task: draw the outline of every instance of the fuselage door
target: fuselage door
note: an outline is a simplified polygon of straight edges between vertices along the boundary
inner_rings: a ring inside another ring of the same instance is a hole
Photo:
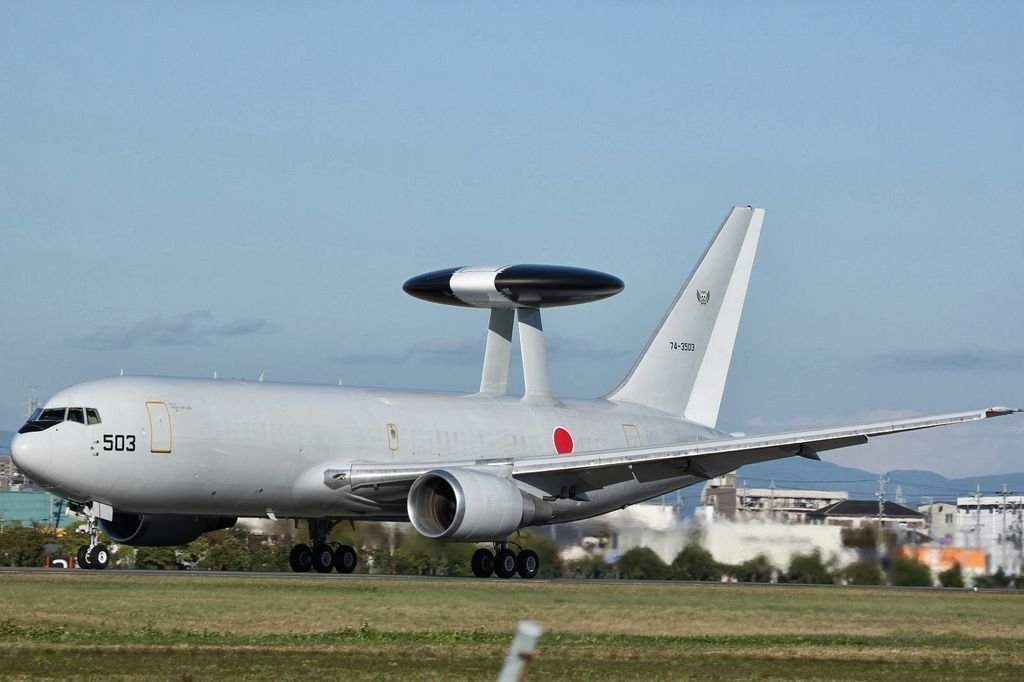
[[[636,447],[640,447],[642,443],[641,442],[639,431],[637,426],[632,424],[623,424],[622,426],[626,441],[626,445],[631,448]]]
[[[149,418],[149,425],[151,437],[151,453],[170,453],[172,446],[172,429],[169,411],[166,404],[162,402],[147,401],[146,406]]]

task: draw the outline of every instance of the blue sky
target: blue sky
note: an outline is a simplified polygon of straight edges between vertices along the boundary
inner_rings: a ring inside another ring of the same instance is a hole
[[[566,3],[212,4],[0,4],[0,231],[5,259],[0,275],[0,430],[20,424],[31,385],[44,397],[74,382],[118,373],[240,377],[274,380],[472,390],[477,385],[486,312],[432,306],[405,296],[399,285],[412,275],[449,265],[542,262],[593,267],[622,277],[627,289],[608,301],[547,314],[553,386],[562,396],[602,395],[625,373],[730,205],[763,205],[768,213],[719,425],[748,433],[882,416],[1024,403],[1024,316],[1021,312],[1024,185],[1024,6],[1019,3]],[[1006,420],[890,439],[831,458],[874,470],[921,467],[949,474],[1022,470],[1023,419]]]

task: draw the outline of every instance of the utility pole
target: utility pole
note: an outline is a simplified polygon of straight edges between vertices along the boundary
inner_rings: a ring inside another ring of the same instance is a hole
[[[39,405],[38,394],[38,386],[34,385],[29,387],[30,395],[29,399],[26,404],[28,409],[27,417],[31,417]]]
[[[885,545],[883,527],[883,519],[884,513],[886,492],[885,487],[888,482],[888,478],[883,474],[879,474],[878,488],[875,494],[878,501],[877,526],[877,538],[876,545],[879,556],[883,553]]]
[[[739,508],[740,512],[737,516],[737,520],[741,520],[746,521],[748,516],[748,506],[747,481],[743,479],[739,497]]]
[[[878,501],[878,519],[879,529],[881,529],[882,523],[882,519],[884,515],[884,509],[886,494],[886,490],[885,488],[889,480],[884,474],[880,474],[878,484],[878,489],[875,494],[876,498]]]
[[[1010,567],[1007,554],[1007,533],[1006,522],[1007,500],[1008,491],[1006,482],[1002,487],[1001,524],[1000,544],[1001,566],[1005,572],[1015,572],[1013,569],[1017,567]]]
[[[934,496],[921,496],[920,501],[920,505],[925,507],[925,514],[926,526],[928,535],[934,538],[933,525],[933,514]]]
[[[975,534],[975,546],[980,549],[981,545],[981,530],[980,517],[981,505],[980,484],[976,485],[975,499],[976,503]]]

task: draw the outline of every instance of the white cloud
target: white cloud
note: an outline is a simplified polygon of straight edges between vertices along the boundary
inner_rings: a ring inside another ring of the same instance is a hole
[[[138,346],[183,346],[208,344],[218,337],[236,337],[271,333],[278,330],[277,326],[261,318],[245,318],[223,323],[216,323],[212,314],[207,311],[195,311],[168,317],[156,316],[133,323],[121,325],[112,324],[103,326],[80,340],[81,345],[92,350],[122,350]]]

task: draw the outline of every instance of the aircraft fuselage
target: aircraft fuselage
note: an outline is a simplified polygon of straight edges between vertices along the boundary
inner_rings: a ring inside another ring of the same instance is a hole
[[[95,408],[102,422],[94,424],[65,421],[40,432],[19,434],[18,460],[38,483],[69,499],[103,501],[118,510],[132,513],[345,518],[407,519],[404,495],[395,500],[324,486],[326,469],[346,469],[353,463],[432,465],[433,461],[514,459],[556,453],[556,442],[565,451],[568,433],[574,453],[711,439],[725,434],[649,408],[605,400],[571,400],[548,405],[532,404],[510,396],[493,397],[412,391],[223,380],[143,377],[119,377],[82,383],[59,392],[45,406]],[[654,485],[633,481],[611,486],[590,496],[555,501],[556,521],[588,517],[677,488],[697,479],[683,475]]]

